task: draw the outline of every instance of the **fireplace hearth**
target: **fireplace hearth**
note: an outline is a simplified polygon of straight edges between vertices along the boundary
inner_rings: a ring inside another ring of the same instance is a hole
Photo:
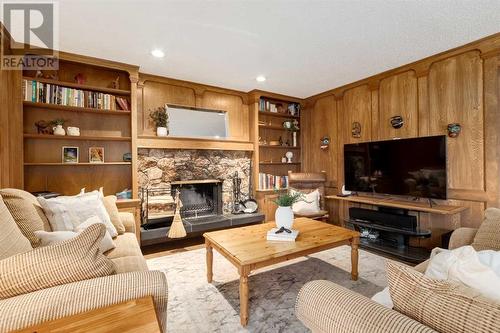
[[[199,235],[206,231],[214,230],[254,223],[258,223],[264,221],[264,215],[260,213],[235,215],[223,213],[223,180],[215,179],[205,179],[201,180],[171,181],[169,188],[159,189],[155,188],[142,192],[142,212],[143,220],[141,228],[141,246],[149,245],[171,241],[166,236],[172,223],[174,210],[173,199],[174,194],[179,191],[182,204],[180,212],[188,237]]]

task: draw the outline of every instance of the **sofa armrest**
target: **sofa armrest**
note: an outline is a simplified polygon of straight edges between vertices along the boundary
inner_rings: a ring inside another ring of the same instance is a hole
[[[356,333],[435,333],[435,331],[420,323],[393,310],[387,308],[363,296],[329,281],[318,280],[306,283],[300,290],[296,303],[296,315],[301,322],[315,333],[343,332]]]
[[[449,249],[454,249],[462,246],[471,245],[477,232],[477,228],[470,228],[462,227],[457,229],[452,233],[452,234],[449,241]]]
[[[126,232],[134,233],[135,235],[136,231],[136,223],[135,219],[134,214],[133,214],[129,212],[119,212],[120,219],[124,226]]]
[[[164,332],[166,332],[167,284],[165,274],[159,271],[149,271],[145,272],[134,272],[114,275],[71,283],[41,290],[34,292],[6,299],[0,301],[0,332],[7,332],[24,328],[48,321],[108,306],[122,302],[147,296],[153,297],[158,318]]]

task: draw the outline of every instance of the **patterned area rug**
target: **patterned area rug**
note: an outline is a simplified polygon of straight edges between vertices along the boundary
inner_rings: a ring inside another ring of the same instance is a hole
[[[205,249],[199,249],[147,260],[150,269],[163,271],[167,275],[169,294],[168,317],[168,332],[296,332],[309,332],[294,315],[295,300],[299,290],[308,281],[321,279],[329,280],[369,297],[386,287],[384,264],[386,259],[360,249],[359,266],[359,281],[350,281],[350,249],[347,245],[255,271],[249,278],[250,299],[248,327],[240,327],[239,310],[239,276],[235,267],[214,250],[214,281],[210,285],[206,280]]]

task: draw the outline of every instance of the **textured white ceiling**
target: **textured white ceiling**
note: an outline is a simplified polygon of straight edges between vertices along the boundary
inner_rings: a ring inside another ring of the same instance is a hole
[[[82,1],[60,0],[60,48],[66,51],[139,65],[143,72],[246,91],[257,88],[299,97],[305,97],[447,50],[500,31],[500,1],[401,1],[379,0],[365,1],[271,0],[263,1],[223,0],[148,1],[116,0]],[[166,55],[163,59],[152,58],[149,51],[155,47],[163,49]],[[255,77],[262,74],[269,79],[264,83],[255,82]]]

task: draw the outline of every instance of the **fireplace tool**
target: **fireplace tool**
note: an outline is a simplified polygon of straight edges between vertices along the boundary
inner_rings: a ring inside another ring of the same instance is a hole
[[[175,212],[172,224],[169,230],[168,234],[168,238],[181,238],[186,237],[186,231],[184,227],[180,213],[180,211],[182,207],[182,203],[180,199],[180,191],[179,189],[176,193],[175,202]]]
[[[248,198],[242,203],[245,207],[244,212],[249,214],[257,212],[258,208],[258,204],[256,200],[252,198],[253,192],[253,186],[252,178],[253,180],[252,167],[250,163],[249,174],[249,183]]]
[[[235,171],[235,172],[232,179],[233,185],[233,208],[232,213],[235,214],[240,214],[244,213],[245,206],[241,200],[241,178],[239,178],[238,171]]]

